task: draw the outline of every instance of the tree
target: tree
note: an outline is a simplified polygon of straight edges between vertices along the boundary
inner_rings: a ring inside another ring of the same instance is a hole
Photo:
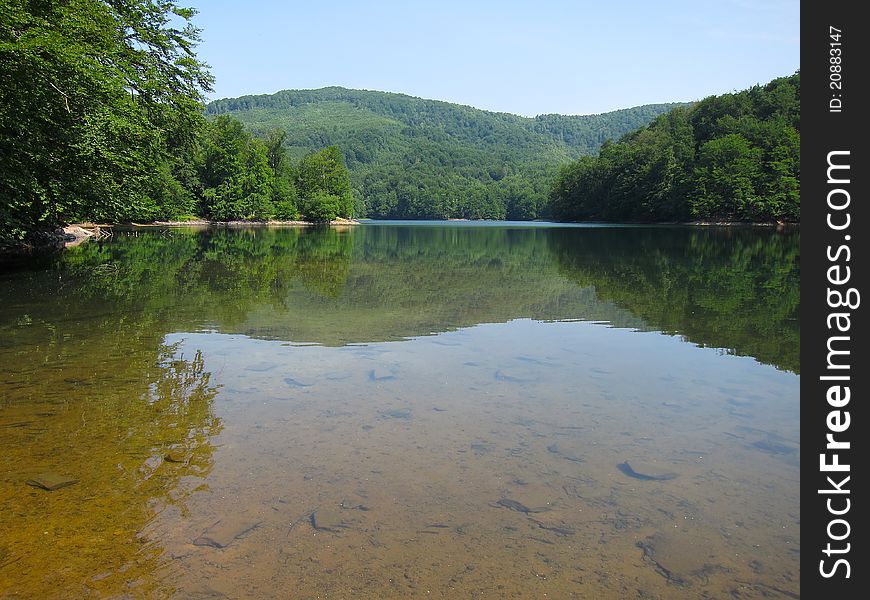
[[[228,116],[219,116],[206,125],[200,144],[199,155],[197,160],[202,188],[199,214],[220,220],[266,220],[275,215],[276,201],[280,204],[283,219],[295,212],[295,195],[289,188],[289,183],[276,176],[270,165],[269,147],[246,131],[240,122]]]
[[[307,211],[313,211],[319,215],[331,213],[335,201],[335,216],[350,218],[353,214],[354,199],[351,192],[349,174],[340,150],[334,146],[330,146],[303,158],[300,164],[297,179],[297,188],[302,199],[304,216],[310,220],[328,220],[310,215]],[[317,201],[327,201],[329,206],[321,208],[317,207]]]
[[[761,211],[758,205],[760,201],[755,189],[754,182],[759,176],[759,159],[762,153],[739,134],[731,134],[726,136],[708,141],[700,148],[698,163],[695,173],[695,188],[691,202],[693,214],[696,218],[704,218],[723,217],[740,220],[750,220],[757,217]]]
[[[148,218],[160,215],[168,205],[189,203],[178,182],[172,153],[190,144],[202,122],[201,110],[202,92],[209,90],[212,80],[204,64],[193,55],[199,32],[189,23],[196,11],[179,7],[170,0],[79,0],[67,2],[27,2],[23,0],[0,0],[0,220],[8,238],[22,239],[28,231],[51,228],[71,220]]]
[[[339,214],[340,207],[342,201],[340,197],[322,190],[318,190],[312,195],[304,199],[302,204],[303,212],[306,220],[314,222],[326,222],[334,220]]]
[[[799,102],[800,74],[796,74],[739,93],[707,98],[690,109],[678,108],[658,118],[648,126],[626,136],[619,143],[604,143],[597,158],[584,158],[562,169],[551,191],[553,216],[560,220],[596,219],[638,221],[675,221],[689,219],[720,219],[745,221],[800,220],[799,167],[800,163]]]
[[[284,146],[287,138],[287,133],[285,129],[273,128],[266,133],[263,140],[266,145],[269,165],[277,177],[288,171],[289,167],[286,150]]]

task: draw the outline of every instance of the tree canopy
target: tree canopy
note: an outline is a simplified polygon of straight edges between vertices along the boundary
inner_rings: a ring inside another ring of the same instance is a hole
[[[7,238],[20,239],[34,229],[53,227],[73,220],[94,219],[118,220],[154,218],[181,200],[177,156],[188,149],[203,122],[201,111],[202,92],[209,90],[213,78],[193,53],[200,32],[189,23],[195,12],[167,0],[72,0],[65,2],[0,0],[0,217]]]
[[[317,221],[329,221],[339,216],[347,218],[353,215],[353,200],[350,187],[349,174],[340,150],[335,146],[331,146],[304,157],[298,166],[297,187],[304,203],[303,211],[309,219]]]
[[[800,74],[796,74],[737,93],[710,97],[691,107],[681,107],[657,118],[648,126],[627,135],[618,143],[605,143],[597,158],[582,158],[562,169],[551,191],[553,216],[558,220],[651,221],[721,220],[728,221],[800,221],[799,181],[800,151]]]
[[[286,153],[284,131],[269,130],[256,137],[229,115],[207,120],[204,115],[203,94],[211,89],[212,77],[194,52],[200,32],[190,23],[196,12],[167,0],[70,0],[58,3],[29,0],[0,0],[0,247],[24,242],[30,234],[78,221],[142,221],[198,215],[220,220],[295,219],[307,211],[315,221],[332,215],[351,216],[353,207],[346,166],[335,147],[302,161],[302,170]],[[328,183],[311,186],[305,178],[312,163],[329,171]],[[300,199],[296,187],[299,182],[307,184]],[[321,202],[335,208],[323,212]]]
[[[597,115],[578,116],[544,115],[533,118],[481,110],[452,103],[417,98],[401,94],[330,87],[317,90],[287,90],[272,94],[217,100],[207,106],[208,115],[232,114],[259,136],[274,128],[286,131],[288,153],[297,158],[332,144],[340,148],[349,168],[355,214],[377,218],[441,219],[446,218],[531,219],[548,216],[548,191],[561,163],[595,152],[606,139],[615,139],[644,125],[677,104],[649,105]]]

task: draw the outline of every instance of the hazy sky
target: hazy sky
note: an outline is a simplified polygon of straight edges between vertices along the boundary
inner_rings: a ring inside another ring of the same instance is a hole
[[[710,95],[743,89],[799,70],[799,0],[586,1],[417,1],[271,0],[185,0],[200,11],[194,22],[204,31],[198,54],[211,65],[216,82],[212,99],[298,88],[317,88],[331,85],[398,92],[531,116],[544,113],[589,114],[650,103],[694,100]]]

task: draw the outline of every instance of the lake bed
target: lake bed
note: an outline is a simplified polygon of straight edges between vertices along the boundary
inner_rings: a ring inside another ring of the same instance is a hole
[[[4,450],[0,470],[0,594],[28,597],[272,597],[278,589],[297,597],[608,598],[799,597],[799,233],[752,228],[636,227],[374,222],[348,229],[232,229],[128,231],[0,275],[0,445]],[[77,481],[52,491],[26,483],[46,474]]]

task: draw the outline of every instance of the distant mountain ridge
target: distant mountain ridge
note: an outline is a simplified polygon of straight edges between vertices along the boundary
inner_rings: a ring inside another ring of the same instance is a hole
[[[295,158],[332,144],[340,147],[350,170],[358,214],[381,218],[535,218],[547,213],[547,192],[559,165],[583,156],[595,154],[606,139],[617,140],[681,104],[652,104],[595,115],[571,116],[548,114],[532,118],[396,93],[331,87],[313,90],[286,90],[271,94],[216,100],[207,104],[207,115],[231,114],[258,135],[276,127],[287,131],[287,147]]]

